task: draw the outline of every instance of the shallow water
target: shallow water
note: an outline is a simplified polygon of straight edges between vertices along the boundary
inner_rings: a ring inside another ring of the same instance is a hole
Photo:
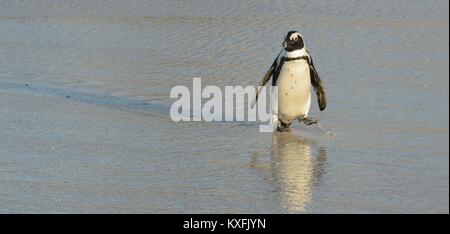
[[[125,1],[0,1],[0,196],[0,212],[12,213],[33,212],[65,213],[69,212],[208,213],[448,213],[449,201],[449,53],[448,1],[320,1]],[[328,108],[320,114],[314,101],[311,115],[319,117],[323,125],[336,136],[329,139],[317,128],[294,125],[292,134],[258,133],[258,123],[222,122],[194,122],[174,123],[167,113],[174,99],[169,98],[170,89],[177,85],[191,86],[193,77],[202,77],[202,85],[256,85],[279,51],[284,34],[291,29],[300,30],[325,85],[328,97]]]

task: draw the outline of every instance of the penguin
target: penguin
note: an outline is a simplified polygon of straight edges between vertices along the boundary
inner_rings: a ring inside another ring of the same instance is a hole
[[[297,31],[289,31],[285,37],[282,45],[283,49],[278,54],[271,66],[259,83],[257,92],[252,105],[258,100],[258,96],[261,90],[268,82],[272,77],[271,101],[272,119],[277,131],[289,131],[289,127],[293,121],[298,120],[308,125],[319,123],[317,119],[310,118],[308,115],[311,103],[311,86],[315,89],[320,111],[324,110],[327,104],[325,90],[317,71],[314,66],[313,60],[310,54],[305,47],[304,41],[302,35]]]

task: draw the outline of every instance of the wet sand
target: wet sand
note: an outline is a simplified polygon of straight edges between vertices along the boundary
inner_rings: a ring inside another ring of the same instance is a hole
[[[245,6],[223,1],[181,1],[176,3],[137,1],[49,1],[13,1],[0,3],[0,138],[0,213],[356,213],[449,213],[449,70],[448,1],[396,2],[337,1],[332,3],[283,1],[273,4],[269,1],[244,2]],[[280,48],[283,35],[290,29],[300,29],[325,85],[329,101],[326,111],[319,113],[315,102],[311,111],[335,137],[329,138],[316,128],[294,124],[292,134],[258,133],[258,123],[236,122],[194,122],[174,123],[167,113],[173,100],[169,98],[170,88],[177,85],[191,86],[193,77],[202,77],[203,85],[256,85]]]

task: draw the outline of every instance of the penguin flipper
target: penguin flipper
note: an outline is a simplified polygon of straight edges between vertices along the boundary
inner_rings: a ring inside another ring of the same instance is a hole
[[[251,107],[253,108],[256,103],[258,99],[258,97],[262,89],[267,83],[271,78],[277,66],[278,56],[277,57],[269,69],[261,80],[258,85],[258,89],[257,89],[255,97],[252,102]]]
[[[309,53],[308,50],[307,52],[309,56],[309,61],[310,75],[311,83],[315,90],[319,106],[320,111],[323,111],[325,108],[327,103],[326,100],[326,96],[323,84],[322,83],[317,71],[314,66],[312,58]]]

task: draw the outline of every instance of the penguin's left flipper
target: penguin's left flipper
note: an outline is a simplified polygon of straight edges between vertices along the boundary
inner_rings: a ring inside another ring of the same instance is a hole
[[[314,66],[312,57],[311,56],[308,51],[307,51],[309,59],[308,64],[309,62],[310,72],[310,77],[311,83],[314,88],[316,93],[320,111],[323,111],[325,108],[327,103],[326,100],[326,96],[325,91],[320,78],[317,71]]]
[[[300,123],[301,122],[302,122],[307,125],[317,124],[319,123],[319,119],[317,119],[309,117],[302,117],[298,119]]]

